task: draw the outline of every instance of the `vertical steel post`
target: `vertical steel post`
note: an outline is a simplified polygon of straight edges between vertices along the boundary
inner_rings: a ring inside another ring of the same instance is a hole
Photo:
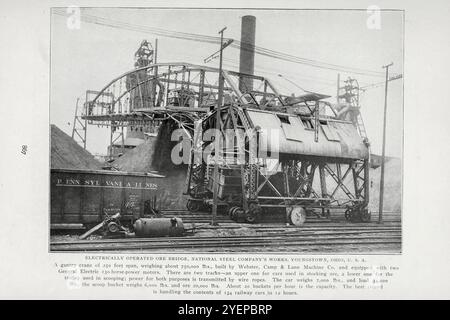
[[[328,197],[326,181],[325,171],[323,163],[322,163],[320,164],[319,165],[319,171],[321,190],[321,194],[322,198],[326,198]]]
[[[262,101],[264,101],[265,104],[267,104],[266,98],[267,90],[267,81],[268,80],[264,79],[264,87]]]
[[[319,101],[316,101],[314,111],[314,141],[317,142],[318,142],[319,136],[319,124],[320,126],[319,119]]]
[[[158,79],[157,74],[158,76],[158,68],[156,65],[153,69],[154,73],[154,78],[155,78],[152,82],[152,90],[153,98],[152,96],[153,103],[153,107],[156,107],[157,105],[157,95],[156,90]],[[156,37],[155,42],[155,47],[153,57],[153,63],[156,64],[157,64],[157,58],[158,44],[158,40]]]
[[[220,49],[219,74],[219,86],[218,99],[216,111],[216,130],[215,142],[216,146],[215,151],[215,158],[213,180],[214,178],[213,201],[212,216],[211,225],[217,225],[216,219],[217,215],[219,183],[219,148],[220,142],[218,141],[219,137],[217,135],[220,131],[220,124],[221,120],[220,115],[220,110],[222,105],[223,93],[223,81],[222,70],[223,48],[223,33],[226,29],[226,26],[218,32],[221,36]]]
[[[383,215],[383,207],[384,185],[384,179],[385,157],[385,151],[386,131],[386,127],[387,105],[388,84],[389,68],[389,67],[393,65],[393,63],[390,63],[382,68],[386,69],[385,84],[385,95],[384,108],[383,131],[382,149],[381,170],[380,184],[379,207],[379,212],[378,223],[382,223]]]
[[[87,137],[87,120],[85,117],[84,124],[84,135],[83,144],[83,148],[86,149]]]
[[[79,98],[78,97],[76,103],[76,107],[75,114],[73,123],[72,138],[73,140],[74,138],[75,133],[76,129],[76,126],[78,111]]]
[[[83,148],[86,149],[87,133],[87,119],[85,119],[84,122],[84,135],[83,144]],[[84,111],[83,109],[82,113],[86,114],[88,113],[86,109],[89,108],[89,103],[87,103],[88,101],[87,96],[88,98],[88,94],[86,91],[86,97],[85,104],[83,104]]]
[[[113,156],[113,124],[111,121],[110,132],[110,139],[109,150],[108,155],[110,160]]]
[[[204,84],[205,76],[205,72],[204,70],[200,70],[200,77],[199,94],[198,103],[198,107],[201,107],[203,103]]]
[[[168,100],[169,94],[170,79],[171,71],[171,66],[168,67],[167,76],[166,90],[165,95],[165,104],[167,107],[168,103],[169,99]]]
[[[121,153],[124,154],[124,128],[122,124],[121,129]]]

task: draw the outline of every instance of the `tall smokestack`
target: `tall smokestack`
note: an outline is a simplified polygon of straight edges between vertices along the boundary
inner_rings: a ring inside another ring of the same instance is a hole
[[[240,57],[239,72],[253,75],[254,71],[255,40],[255,34],[256,20],[255,16],[247,15],[242,17],[241,28],[241,42]],[[239,83],[239,89],[243,92],[249,91],[253,89],[253,80],[248,78],[241,77]]]

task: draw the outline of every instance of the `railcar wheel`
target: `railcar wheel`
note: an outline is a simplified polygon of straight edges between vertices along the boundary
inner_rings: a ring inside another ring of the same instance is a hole
[[[360,216],[362,222],[370,222],[371,220],[371,212],[367,209],[365,209],[361,211]]]
[[[245,221],[248,223],[252,223],[251,224],[255,223],[257,219],[255,214],[254,213],[249,211],[246,215],[245,217]]]
[[[291,211],[290,214],[290,220],[293,225],[298,226],[302,226],[306,220],[306,211],[303,207],[295,206],[293,206]]]
[[[195,212],[199,211],[200,207],[200,205],[199,201],[189,200],[188,201],[186,206],[189,211]]]
[[[245,221],[248,223],[257,223],[260,217],[260,213],[261,209],[259,205],[256,203],[250,203],[249,206],[249,208],[246,214],[245,215]]]
[[[349,221],[350,219],[351,211],[350,209],[346,209],[345,213],[344,215],[346,220]]]
[[[358,209],[360,208],[349,208],[348,210],[348,214],[346,213],[346,219],[350,221],[351,222],[364,222],[363,218],[363,214],[361,210]],[[369,218],[370,220],[370,215]],[[348,216],[348,219],[347,217]]]
[[[212,208],[213,208],[212,204],[208,202],[203,202],[200,207],[200,209],[208,212],[212,212]]]
[[[239,222],[243,221],[242,220],[243,215],[244,217],[244,210],[242,208],[238,207],[237,208],[234,212],[233,214],[234,220],[234,221]]]
[[[290,220],[292,210],[293,208],[292,206],[288,206],[285,208],[286,214],[286,225],[292,224],[291,223],[291,218]]]
[[[236,206],[232,206],[234,207],[231,207],[229,211],[229,215],[230,219],[235,221],[236,219],[235,211],[239,208]]]

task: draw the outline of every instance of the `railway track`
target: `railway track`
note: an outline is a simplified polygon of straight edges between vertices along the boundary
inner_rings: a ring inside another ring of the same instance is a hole
[[[186,223],[207,223],[211,222],[211,212],[191,212],[187,210],[166,210],[161,213],[166,217],[170,217],[172,216],[180,218]],[[343,217],[344,213],[343,212],[338,214],[334,213],[331,218],[320,217],[312,216],[308,216],[306,220],[306,225],[311,224],[328,224],[334,220],[338,217]],[[279,214],[275,217],[268,215],[263,215],[260,222],[266,224],[277,223],[284,222],[285,218],[285,214]],[[400,217],[400,213],[385,213],[384,219],[388,222],[399,222]],[[229,218],[228,214],[217,214],[216,221],[220,223],[236,223]],[[373,213],[373,217],[376,218],[377,213]]]
[[[372,223],[354,223],[354,224],[346,222],[337,223],[317,224],[305,224],[300,227],[288,226],[279,223],[277,224],[239,224],[234,222],[227,224],[220,224],[220,229],[236,229],[245,228],[255,230],[284,230],[282,231],[291,230],[296,230],[300,232],[303,230],[325,230],[329,229],[332,230],[336,229],[343,230],[359,230],[366,229],[377,230],[381,230],[384,228],[400,228],[400,224],[396,222],[397,223],[386,223],[379,225]],[[218,227],[209,225],[211,223],[199,224],[200,225],[185,223],[186,226],[192,225],[190,228],[199,229],[218,229]]]
[[[100,240],[51,242],[50,247],[52,251],[137,251],[186,250],[201,250],[206,252],[215,251],[240,251],[253,248],[264,249],[282,248],[284,252],[290,248],[294,251],[310,249],[312,251],[322,248],[327,249],[347,246],[368,248],[387,247],[399,248],[401,244],[401,229],[399,225],[379,226],[373,224],[369,226],[342,226],[338,229],[334,226],[301,228],[285,228],[284,231],[276,230],[270,231],[270,228],[263,228],[255,235],[217,236],[196,236],[152,238],[104,239]],[[256,233],[259,230],[255,227]]]

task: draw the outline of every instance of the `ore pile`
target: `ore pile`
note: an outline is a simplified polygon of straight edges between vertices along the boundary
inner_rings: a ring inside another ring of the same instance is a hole
[[[128,151],[119,158],[112,162],[112,166],[120,171],[146,173],[155,172],[165,175],[165,177],[160,183],[160,192],[158,202],[161,202],[162,209],[185,209],[187,198],[183,193],[185,190],[185,185],[187,165],[174,165],[171,159],[171,154],[173,147],[179,142],[171,141],[171,136],[174,129],[178,129],[178,125],[172,121],[167,121],[162,124],[159,130],[157,137],[150,137],[143,143],[133,149]]]
[[[123,155],[119,158],[112,162],[112,166],[117,169],[121,171],[132,172],[137,172],[146,173],[151,172],[156,170],[152,166],[152,162],[153,156],[155,152],[155,137],[151,137],[143,143],[137,146],[133,149],[128,151]]]
[[[173,130],[178,129],[178,125],[172,121],[166,121],[161,125],[156,138],[150,137],[143,143],[131,150],[126,152],[124,155],[117,159],[112,163],[113,167],[122,171],[147,173],[148,172],[157,171],[166,175],[174,175],[178,176],[180,172],[186,172],[187,168],[186,164],[176,165],[172,162],[171,155],[173,148],[179,143],[176,141],[171,141],[171,137]]]
[[[165,172],[180,171],[178,170],[186,171],[187,167],[186,164],[175,165],[171,158],[172,151],[179,142],[177,141],[171,141],[173,130],[179,129],[178,124],[174,121],[170,120],[166,120],[161,126],[159,130],[157,138],[155,144],[155,150],[157,150],[153,156],[152,165],[155,169]]]
[[[97,170],[101,169],[101,163],[94,158],[94,156],[84,149],[74,140],[55,125],[51,125],[51,169],[86,169]]]

